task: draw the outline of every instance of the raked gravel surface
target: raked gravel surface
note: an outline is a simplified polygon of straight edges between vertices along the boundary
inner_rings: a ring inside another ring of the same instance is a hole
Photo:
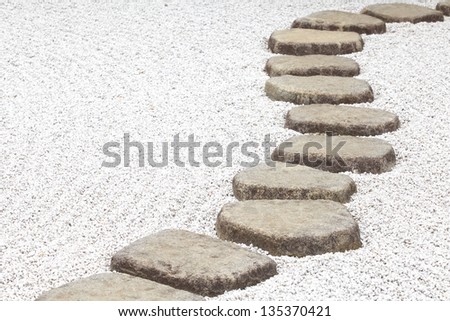
[[[267,77],[262,68],[272,55],[267,48],[267,39],[274,30],[286,28],[297,18],[321,10],[347,10],[358,12],[366,5],[386,1],[238,1],[91,1],[75,4],[64,1],[23,1],[0,2],[0,112],[2,124],[1,175],[0,300],[33,300],[43,291],[83,277],[108,271],[111,255],[138,238],[169,228],[180,228],[213,236],[216,217],[224,203],[233,201],[231,179],[242,167],[239,162],[252,160],[235,150],[231,166],[221,165],[217,167],[178,167],[172,162],[165,168],[139,167],[135,158],[131,167],[104,168],[102,162],[109,159],[102,152],[102,145],[110,141],[123,142],[123,134],[129,132],[132,140],[157,143],[154,149],[161,153],[161,141],[171,142],[178,132],[183,141],[192,133],[200,142],[217,141],[225,145],[233,141],[243,144],[248,141],[262,142],[266,133],[279,143],[297,133],[283,128],[284,116],[293,104],[268,100],[263,89]],[[226,293],[214,299],[227,300],[450,300],[450,182],[449,149],[450,19],[446,17],[444,23],[387,24],[387,34],[364,36],[365,50],[346,56],[356,59],[362,68],[358,78],[367,80],[374,89],[375,102],[359,105],[397,113],[402,124],[400,130],[379,136],[392,144],[397,154],[397,164],[392,171],[380,175],[348,173],[357,183],[358,191],[347,205],[360,227],[363,247],[355,251],[302,258],[276,257],[279,274],[258,285]],[[405,1],[435,7],[435,1]],[[262,148],[249,148],[262,157]],[[202,153],[197,147],[195,156],[198,161]],[[182,161],[188,154],[182,149]]]

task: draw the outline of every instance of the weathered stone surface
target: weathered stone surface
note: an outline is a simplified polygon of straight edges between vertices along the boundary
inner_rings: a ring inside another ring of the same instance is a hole
[[[253,200],[226,204],[219,213],[216,224],[217,235],[223,239],[240,243],[251,244],[267,251],[273,255],[286,255],[302,257],[304,256],[322,254],[330,252],[340,252],[359,248],[361,244],[358,225],[346,208],[340,203],[324,200]]]
[[[395,153],[391,145],[384,140],[373,138],[361,138],[350,136],[305,135],[291,137],[275,149],[272,155],[272,159],[276,161],[285,161],[289,163],[300,164],[327,171],[334,172],[351,171],[359,173],[363,172],[380,173],[388,171],[395,165]]]
[[[450,16],[450,1],[441,1],[443,2],[439,2],[436,7],[436,10],[441,11],[444,15],[449,16]]]
[[[239,200],[281,199],[295,199],[297,200],[310,199],[314,200],[321,199],[331,200],[339,202],[348,202],[351,196],[356,190],[356,186],[353,180],[347,175],[329,173],[322,171],[313,169],[309,167],[275,162],[274,167],[264,164],[243,170],[233,177],[233,189],[235,197]]]
[[[442,12],[417,5],[401,3],[393,3],[391,4],[380,4],[370,5],[363,9],[360,13],[375,17],[389,23],[396,22],[409,22],[414,23],[425,22],[429,22],[444,21]]]
[[[394,114],[383,110],[342,105],[338,105],[340,106],[326,104],[314,105],[295,107],[287,113],[285,127],[303,133],[325,133],[330,130],[333,135],[370,136],[392,131],[398,129],[400,123],[398,117]]]
[[[268,45],[272,52],[277,53],[291,55],[307,55],[318,54],[331,55],[346,54],[363,50],[364,42],[358,33],[351,32],[326,31],[310,29],[300,29],[296,28],[294,29],[280,30],[273,32],[269,39]]]
[[[182,230],[165,230],[136,241],[121,250],[114,255],[111,262],[111,269],[145,278],[195,293],[208,296],[212,296],[221,294],[228,290],[237,289],[256,284],[276,274],[276,263],[268,257],[249,251],[238,246],[215,238]]]
[[[358,75],[360,71],[359,65],[352,59],[344,57],[323,55],[287,56],[276,56],[269,59],[266,64],[266,71],[270,77],[286,75],[305,76],[313,76],[317,75],[351,77]]]
[[[196,301],[203,300],[202,297],[189,292],[176,289],[169,286],[165,285],[141,278],[119,273],[105,273],[98,274],[72,282],[46,292],[37,298],[38,301]]]
[[[290,102],[297,104],[348,104],[368,102],[372,102],[374,98],[372,89],[366,81],[359,79],[346,77],[324,76],[319,76],[303,77],[297,76],[286,75],[282,76],[269,78],[266,82],[265,89],[267,96],[273,100]]]
[[[341,11],[330,10],[328,11],[323,11],[317,12],[302,18],[296,19],[292,25],[292,28],[302,28],[337,31],[350,31],[362,34],[380,34],[386,32],[386,26],[384,21],[374,17],[362,14],[353,13]]]

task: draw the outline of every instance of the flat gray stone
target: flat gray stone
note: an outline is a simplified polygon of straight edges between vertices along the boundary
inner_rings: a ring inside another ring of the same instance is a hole
[[[206,296],[218,295],[233,289],[241,289],[258,283],[276,274],[276,263],[268,257],[255,253],[233,244],[204,235],[182,230],[165,230],[140,239],[125,247],[114,255],[111,262],[111,269],[145,278],[180,289]]]
[[[317,75],[330,76],[353,77],[359,74],[360,70],[358,63],[352,59],[344,57],[323,55],[290,56],[286,55],[284,56],[276,56],[271,58],[267,61],[265,69],[269,76],[273,77],[274,76],[291,75],[298,76],[313,76]]]
[[[443,2],[439,2],[436,7],[436,10],[441,11],[444,15],[449,16],[450,16],[450,1],[441,1]]]
[[[283,76],[269,78],[266,82],[265,89],[267,96],[273,100],[290,102],[296,104],[350,104],[368,102],[372,102],[374,99],[372,87],[366,81],[359,79],[347,77],[323,76],[302,77],[298,76],[285,75]]]
[[[350,31],[362,34],[380,34],[386,32],[386,27],[385,22],[377,18],[362,14],[341,11],[330,10],[324,11],[317,12],[302,18],[296,19],[292,25],[292,28],[301,28],[336,31]]]
[[[336,105],[322,104],[320,105],[312,105],[297,107],[290,110],[286,117],[285,127],[303,133],[323,133],[330,132],[334,135],[369,136],[381,134],[387,132],[394,131],[399,128],[400,123],[398,117],[394,114],[383,110],[342,105]]]
[[[364,43],[359,33],[351,32],[325,31],[310,29],[303,29],[293,28],[295,29],[280,30],[273,32],[269,39],[268,44],[273,53],[277,53],[291,55],[307,55],[318,54],[331,55],[348,54],[354,52],[362,51]]]
[[[301,257],[332,252],[341,252],[361,247],[359,227],[344,205],[336,202],[324,200],[253,200],[226,204],[219,213],[216,224],[217,235],[222,239],[245,244],[256,246],[267,251],[273,255],[285,255]]]
[[[375,173],[381,173],[391,170],[395,163],[395,153],[391,145],[383,140],[375,138],[361,138],[350,136],[305,135],[291,137],[275,149],[272,155],[272,160],[304,165],[319,169],[336,173],[337,172],[350,171],[358,173],[366,172]]]
[[[141,278],[119,273],[102,273],[77,280],[46,292],[37,298],[38,301],[199,301],[204,299],[202,297],[189,292],[176,289],[165,285]]]
[[[442,12],[425,7],[417,5],[401,3],[393,3],[391,4],[380,4],[370,5],[364,8],[361,13],[375,17],[389,23],[398,22],[409,22],[413,23],[426,22],[435,22],[444,20]]]
[[[312,199],[310,200],[322,199],[331,200],[339,202],[348,202],[351,196],[356,190],[356,186],[353,180],[347,175],[329,173],[311,168],[306,166],[302,166],[275,162],[275,167],[263,164],[240,171],[233,179],[233,189],[235,197],[239,200],[284,199],[292,199],[297,200]]]

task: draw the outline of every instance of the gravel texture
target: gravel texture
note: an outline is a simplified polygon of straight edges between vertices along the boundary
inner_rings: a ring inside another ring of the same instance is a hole
[[[284,114],[294,106],[289,103],[271,101],[264,93],[265,63],[272,55],[267,48],[267,39],[273,31],[289,27],[296,18],[321,10],[342,10],[358,12],[367,5],[384,1],[244,1],[88,1],[84,4],[71,4],[66,1],[23,1],[1,1],[0,8],[0,104],[2,147],[1,153],[0,300],[32,300],[44,291],[76,279],[108,271],[112,254],[137,239],[163,229],[180,228],[213,236],[217,213],[225,203],[233,201],[231,181],[248,157],[235,151],[231,166],[205,167],[178,167],[172,162],[165,168],[139,167],[133,158],[131,167],[104,168],[100,165],[108,158],[102,153],[102,145],[110,141],[123,142],[124,133],[141,142],[157,142],[154,150],[161,151],[161,141],[171,141],[177,132],[185,142],[192,132],[199,141],[238,142],[262,142],[266,133],[279,143],[297,133],[284,128]],[[392,144],[397,154],[397,163],[392,171],[381,175],[351,174],[359,189],[347,206],[360,226],[363,248],[354,251],[303,258],[274,257],[280,274],[255,286],[228,292],[217,298],[225,300],[409,300],[450,299],[449,137],[450,20],[446,17],[444,22],[411,24],[407,23],[387,24],[387,34],[364,36],[365,50],[347,56],[355,59],[361,66],[360,78],[368,81],[374,90],[375,102],[361,106],[386,110],[397,114],[402,124],[399,130],[379,136]],[[430,1],[405,1],[433,8],[437,3]]]

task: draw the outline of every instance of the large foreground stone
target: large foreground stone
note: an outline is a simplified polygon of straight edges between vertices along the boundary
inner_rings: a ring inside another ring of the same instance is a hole
[[[393,3],[391,4],[380,4],[370,5],[363,9],[361,13],[375,17],[380,19],[386,22],[409,22],[413,23],[426,22],[431,22],[442,21],[444,20],[442,12],[417,5],[401,3]]]
[[[334,252],[340,252],[359,248],[361,244],[358,224],[354,220],[346,207],[339,203],[325,200],[261,200],[257,201],[248,201],[226,204],[219,213],[216,224],[217,235],[223,239],[239,243],[251,244],[267,251],[273,255],[287,255],[300,257]]]
[[[272,159],[276,161],[284,161],[289,163],[300,164],[327,171],[334,172],[352,171],[359,173],[365,172],[376,173],[381,173],[391,170],[395,163],[395,153],[391,145],[384,140],[373,138],[361,138],[350,136],[307,135],[306,135],[302,135],[291,137],[275,149],[272,155]]]
[[[273,100],[290,102],[297,104],[348,104],[368,102],[372,102],[374,98],[372,89],[366,81],[358,79],[346,77],[320,76],[302,77],[298,76],[284,75],[285,76],[273,77],[267,80],[265,86],[266,95]]]
[[[303,133],[323,133],[330,132],[334,135],[366,136],[377,135],[398,129],[400,123],[398,117],[394,114],[383,110],[341,105],[340,106],[325,104],[320,105],[314,105],[295,107],[287,113],[285,127]]]
[[[356,186],[353,180],[347,175],[329,173],[322,171],[313,169],[309,167],[276,162],[274,167],[264,164],[249,168],[238,173],[233,179],[233,189],[235,197],[239,200],[281,199],[294,199],[299,200],[310,199],[314,200],[319,199],[325,199],[340,202],[348,202],[351,196],[356,190]]]
[[[317,75],[351,77],[358,75],[360,71],[359,65],[352,59],[344,57],[323,55],[287,56],[276,56],[269,59],[266,64],[266,71],[270,77],[286,75],[305,76],[313,76]]]
[[[202,295],[212,296],[221,294],[228,290],[244,288],[258,283],[276,274],[276,263],[268,257],[258,254],[229,243],[211,237],[182,230],[165,230],[136,241],[118,252],[112,257],[111,268],[117,271],[146,278],[161,283]]]
[[[189,292],[180,290],[148,280],[120,273],[104,273],[77,280],[46,292],[37,298],[38,301],[196,301],[203,300],[202,297]]]
[[[437,4],[436,9],[437,10],[441,11],[444,15],[449,16],[450,16],[450,1],[442,1]]]
[[[386,32],[386,27],[385,22],[377,18],[362,14],[330,10],[328,11],[323,11],[317,12],[302,18],[296,19],[292,25],[292,28],[302,28],[337,31],[350,31],[362,34],[380,34]]]
[[[350,32],[327,31],[308,29],[296,29],[280,30],[273,32],[269,39],[269,48],[275,53],[291,55],[305,55],[320,54],[331,55],[346,54],[363,50],[364,42],[358,33]]]

